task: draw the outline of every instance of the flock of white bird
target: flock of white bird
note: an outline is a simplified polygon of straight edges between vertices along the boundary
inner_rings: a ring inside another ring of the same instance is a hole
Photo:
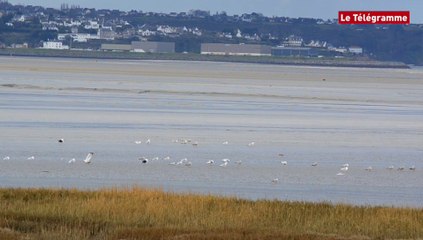
[[[187,144],[192,144],[192,146],[196,147],[199,145],[198,141],[193,141],[190,139],[176,139],[171,141],[174,143]],[[180,159],[182,160],[169,162],[169,165],[181,165],[189,167],[192,166],[192,162],[185,158]],[[221,160],[221,164],[218,165],[221,167],[226,167],[229,163],[231,160],[227,158],[225,158]],[[141,161],[141,163],[146,164],[150,162],[148,158],[143,156],[137,159]],[[215,165],[217,161],[213,160],[208,160],[205,164],[211,165]],[[167,161],[171,160],[171,156],[167,156],[162,158],[163,160],[167,160]],[[138,145],[143,143],[143,141],[139,140],[137,140],[133,142]],[[255,144],[255,142],[251,142],[246,145],[252,148]],[[237,160],[234,164],[240,165],[242,164],[242,160]],[[144,144],[151,144],[151,139],[147,139]],[[159,157],[155,157],[150,160],[152,161],[156,161],[160,159]],[[229,143],[228,141],[225,141],[221,144],[226,145],[230,144]]]
[[[209,160],[204,164],[211,165],[217,165],[221,167],[227,167],[232,160],[225,158],[218,163],[214,160]],[[169,162],[169,165],[178,165],[182,166],[191,167],[193,163],[186,158],[183,158],[178,161]],[[173,143],[188,144],[192,144],[192,146],[196,147],[200,144],[196,141],[192,141],[191,139],[177,139],[172,141]],[[339,171],[336,175],[339,176],[344,176],[348,171],[350,166],[349,163],[344,163],[346,164],[341,165]],[[95,153],[93,152],[89,152],[86,157],[82,160],[86,165],[91,163]],[[138,145],[144,143],[148,145],[151,144],[151,139],[147,139],[146,141],[137,140],[133,142]],[[139,157],[138,160],[143,164],[147,164],[150,162],[150,159],[146,157]],[[167,156],[162,158],[162,160],[168,161],[172,160],[170,156]],[[279,162],[284,166],[288,165],[288,161],[284,160]],[[270,181],[275,184],[279,182],[279,178],[275,178]],[[254,147],[256,142],[251,142],[246,145],[249,147]],[[68,161],[69,164],[75,163],[77,159],[73,158]],[[3,159],[4,161],[11,160],[11,156],[5,156]],[[396,168],[392,165],[385,168],[389,170],[393,170]],[[365,170],[370,172],[374,169],[370,166],[364,169]],[[161,159],[158,157],[152,157],[151,161],[157,161]],[[398,171],[402,171],[407,168],[402,166],[397,168]],[[242,160],[238,160],[233,163],[238,165],[242,164]],[[411,171],[415,171],[416,167],[414,165],[408,168]],[[318,166],[318,162],[313,162],[310,166],[314,167]],[[29,160],[35,160],[35,156],[31,156],[26,159]],[[62,138],[57,140],[60,143],[64,143],[65,140]],[[224,145],[229,145],[229,141],[225,141],[221,143]],[[284,157],[284,154],[281,153],[277,155],[280,157]]]
[[[210,160],[206,161],[206,165],[217,165],[221,167],[227,167],[231,160],[227,158],[223,158],[218,164],[215,160]],[[188,167],[192,166],[192,162],[187,159],[188,158],[184,158],[178,161],[173,161],[168,164],[171,165],[179,165]],[[200,144],[196,141],[192,141],[191,139],[176,139],[172,141],[173,143],[188,144],[192,143],[192,146],[196,147]],[[346,164],[341,165],[339,171],[336,175],[339,176],[344,176],[348,171],[350,166],[349,163],[344,163]],[[139,160],[144,164],[149,163],[149,159],[145,157],[140,157]],[[282,160],[279,162],[284,166],[288,165],[288,161]],[[275,184],[279,182],[279,178],[275,178],[270,181]],[[254,147],[256,142],[251,142],[246,145],[249,147]],[[233,163],[238,165],[242,165],[242,160],[238,160]],[[373,171],[372,165],[368,167],[363,170],[369,171]],[[318,162],[313,162],[310,166],[314,167],[318,166]],[[134,144],[142,144],[144,141],[138,140]],[[221,145],[229,145],[229,141],[224,141]],[[415,166],[412,166],[408,169],[412,171],[416,170]],[[405,167],[404,167],[400,167],[396,169],[400,171],[405,170]],[[151,139],[147,139],[145,142],[147,144],[151,144]],[[170,156],[168,156],[163,158],[163,160],[171,160]],[[395,166],[390,166],[386,168],[389,170],[393,170]],[[154,157],[151,161],[155,161],[159,160],[159,157]],[[277,155],[280,157],[284,157],[284,154],[281,153]]]

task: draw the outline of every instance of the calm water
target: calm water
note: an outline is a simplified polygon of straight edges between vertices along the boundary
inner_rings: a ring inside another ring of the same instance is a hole
[[[423,107],[419,104],[366,103],[358,102],[284,100],[268,97],[218,96],[199,94],[110,92],[70,90],[65,91],[56,89],[70,83],[54,75],[34,75],[23,72],[9,72],[0,76],[0,84],[23,81],[38,86],[48,82],[54,89],[0,87],[0,187],[59,187],[89,189],[138,186],[160,188],[168,191],[187,192],[235,196],[251,199],[271,199],[342,202],[342,203],[423,207]],[[168,164],[187,157],[193,166],[177,166]],[[88,152],[96,152],[92,164],[88,165],[82,162]],[[337,176],[343,163],[349,163],[350,167],[344,176]],[[190,139],[199,145],[174,143],[175,139]],[[218,167],[224,157],[232,160],[227,167]],[[142,165],[138,159],[142,156],[149,158],[151,162]],[[205,163],[212,158],[217,164],[211,167]],[[57,143],[58,138],[65,138],[65,143]],[[252,148],[246,145],[253,140],[255,144]],[[77,158],[74,164],[67,163],[72,158]],[[271,183],[274,178],[279,178],[278,184]],[[374,171],[363,170],[371,165]],[[318,162],[317,166],[311,167],[312,162]],[[283,160],[289,163],[285,166],[281,164]],[[151,138],[151,144],[143,143]],[[229,145],[223,145],[222,141],[228,141]],[[35,160],[27,160],[31,156],[35,156]],[[143,144],[134,144],[139,139]],[[10,160],[1,160],[8,155]],[[162,160],[169,155],[171,160]],[[417,170],[408,170],[413,165]],[[159,157],[158,161],[151,161],[155,157]],[[405,167],[402,172],[397,167]],[[392,165],[395,169],[387,170]]]

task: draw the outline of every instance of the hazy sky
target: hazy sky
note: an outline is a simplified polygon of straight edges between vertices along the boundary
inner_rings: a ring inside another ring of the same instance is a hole
[[[129,10],[133,9],[137,10],[159,12],[181,12],[195,9],[210,10],[212,14],[217,11],[225,11],[231,15],[235,14],[257,12],[262,13],[267,16],[309,17],[328,19],[329,18],[337,18],[337,14],[339,10],[409,10],[411,13],[411,23],[423,23],[423,0],[125,0],[121,1],[111,0],[9,0],[9,2],[14,4],[37,5],[59,8],[61,3],[76,4],[82,7]]]

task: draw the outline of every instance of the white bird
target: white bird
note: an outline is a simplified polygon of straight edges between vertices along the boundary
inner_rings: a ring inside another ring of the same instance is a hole
[[[416,170],[416,167],[414,165],[410,167],[409,170],[413,170],[412,171]]]
[[[170,162],[169,165],[177,165],[177,163],[175,162]]]
[[[149,140],[148,138],[146,141],[146,144],[150,144],[151,142],[150,138]]]
[[[216,162],[213,160],[208,160],[206,163],[206,164],[211,165],[212,165]]]
[[[225,141],[221,144],[226,145],[230,144],[229,143],[228,141]]]
[[[349,168],[347,167],[349,166],[346,166],[341,168],[340,167],[340,171],[346,172],[346,170],[347,172]]]
[[[229,164],[228,163],[227,161],[219,165],[221,167],[225,167]]]
[[[159,157],[155,157],[151,160],[154,161],[160,160],[159,159]]]
[[[281,161],[282,166],[283,165],[287,165],[287,161]]]
[[[340,172],[335,175],[339,176],[344,176],[345,174],[341,172]]]
[[[319,164],[317,162],[313,162],[311,166],[315,167],[316,166]]]
[[[236,164],[241,165],[242,164],[242,160],[239,160],[235,161]]]
[[[91,162],[92,157],[93,159],[94,152],[90,152],[83,161],[85,162],[83,163],[90,164]]]
[[[62,138],[60,139],[58,139],[59,144],[60,143],[63,143],[64,141],[64,139]]]
[[[250,147],[254,146],[255,144],[255,142],[251,142],[247,145]]]
[[[230,162],[230,159],[225,158],[225,159],[220,160],[223,162]]]
[[[192,166],[192,162],[186,162],[184,165],[188,167]]]
[[[394,168],[394,166],[392,165],[387,168],[389,170],[393,170]]]
[[[133,142],[138,145],[142,143],[142,141],[137,140],[135,141]]]
[[[166,156],[168,157],[164,157],[163,160],[170,160],[170,156]]]
[[[3,159],[3,160],[7,161],[5,160],[10,160],[10,157],[9,156],[5,156]]]
[[[365,169],[365,170],[370,172],[371,171],[373,170],[372,166],[370,166]]]
[[[139,160],[143,163],[145,164],[148,163],[149,160],[145,157],[141,157],[137,159]]]
[[[30,160],[34,160],[35,158],[35,156],[31,156],[26,159]]]
[[[69,164],[77,162],[76,161],[76,159],[74,158],[70,159],[68,162]]]
[[[279,181],[279,179],[278,178],[274,178],[274,180],[273,178],[271,182],[274,184],[278,183]]]
[[[182,159],[176,163],[176,165],[180,165],[185,163],[189,161],[188,160],[187,158],[184,158]]]
[[[346,163],[341,166],[343,167],[349,167],[349,165],[350,164]]]

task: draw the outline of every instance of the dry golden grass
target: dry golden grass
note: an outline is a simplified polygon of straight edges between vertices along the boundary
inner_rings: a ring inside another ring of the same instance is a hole
[[[97,191],[31,189],[0,189],[0,239],[202,239],[306,239],[414,239],[423,238],[423,209],[390,208],[384,207],[357,207],[324,203],[285,202],[264,200],[258,201],[250,201],[233,198],[168,193],[158,190],[134,189],[109,189]]]

